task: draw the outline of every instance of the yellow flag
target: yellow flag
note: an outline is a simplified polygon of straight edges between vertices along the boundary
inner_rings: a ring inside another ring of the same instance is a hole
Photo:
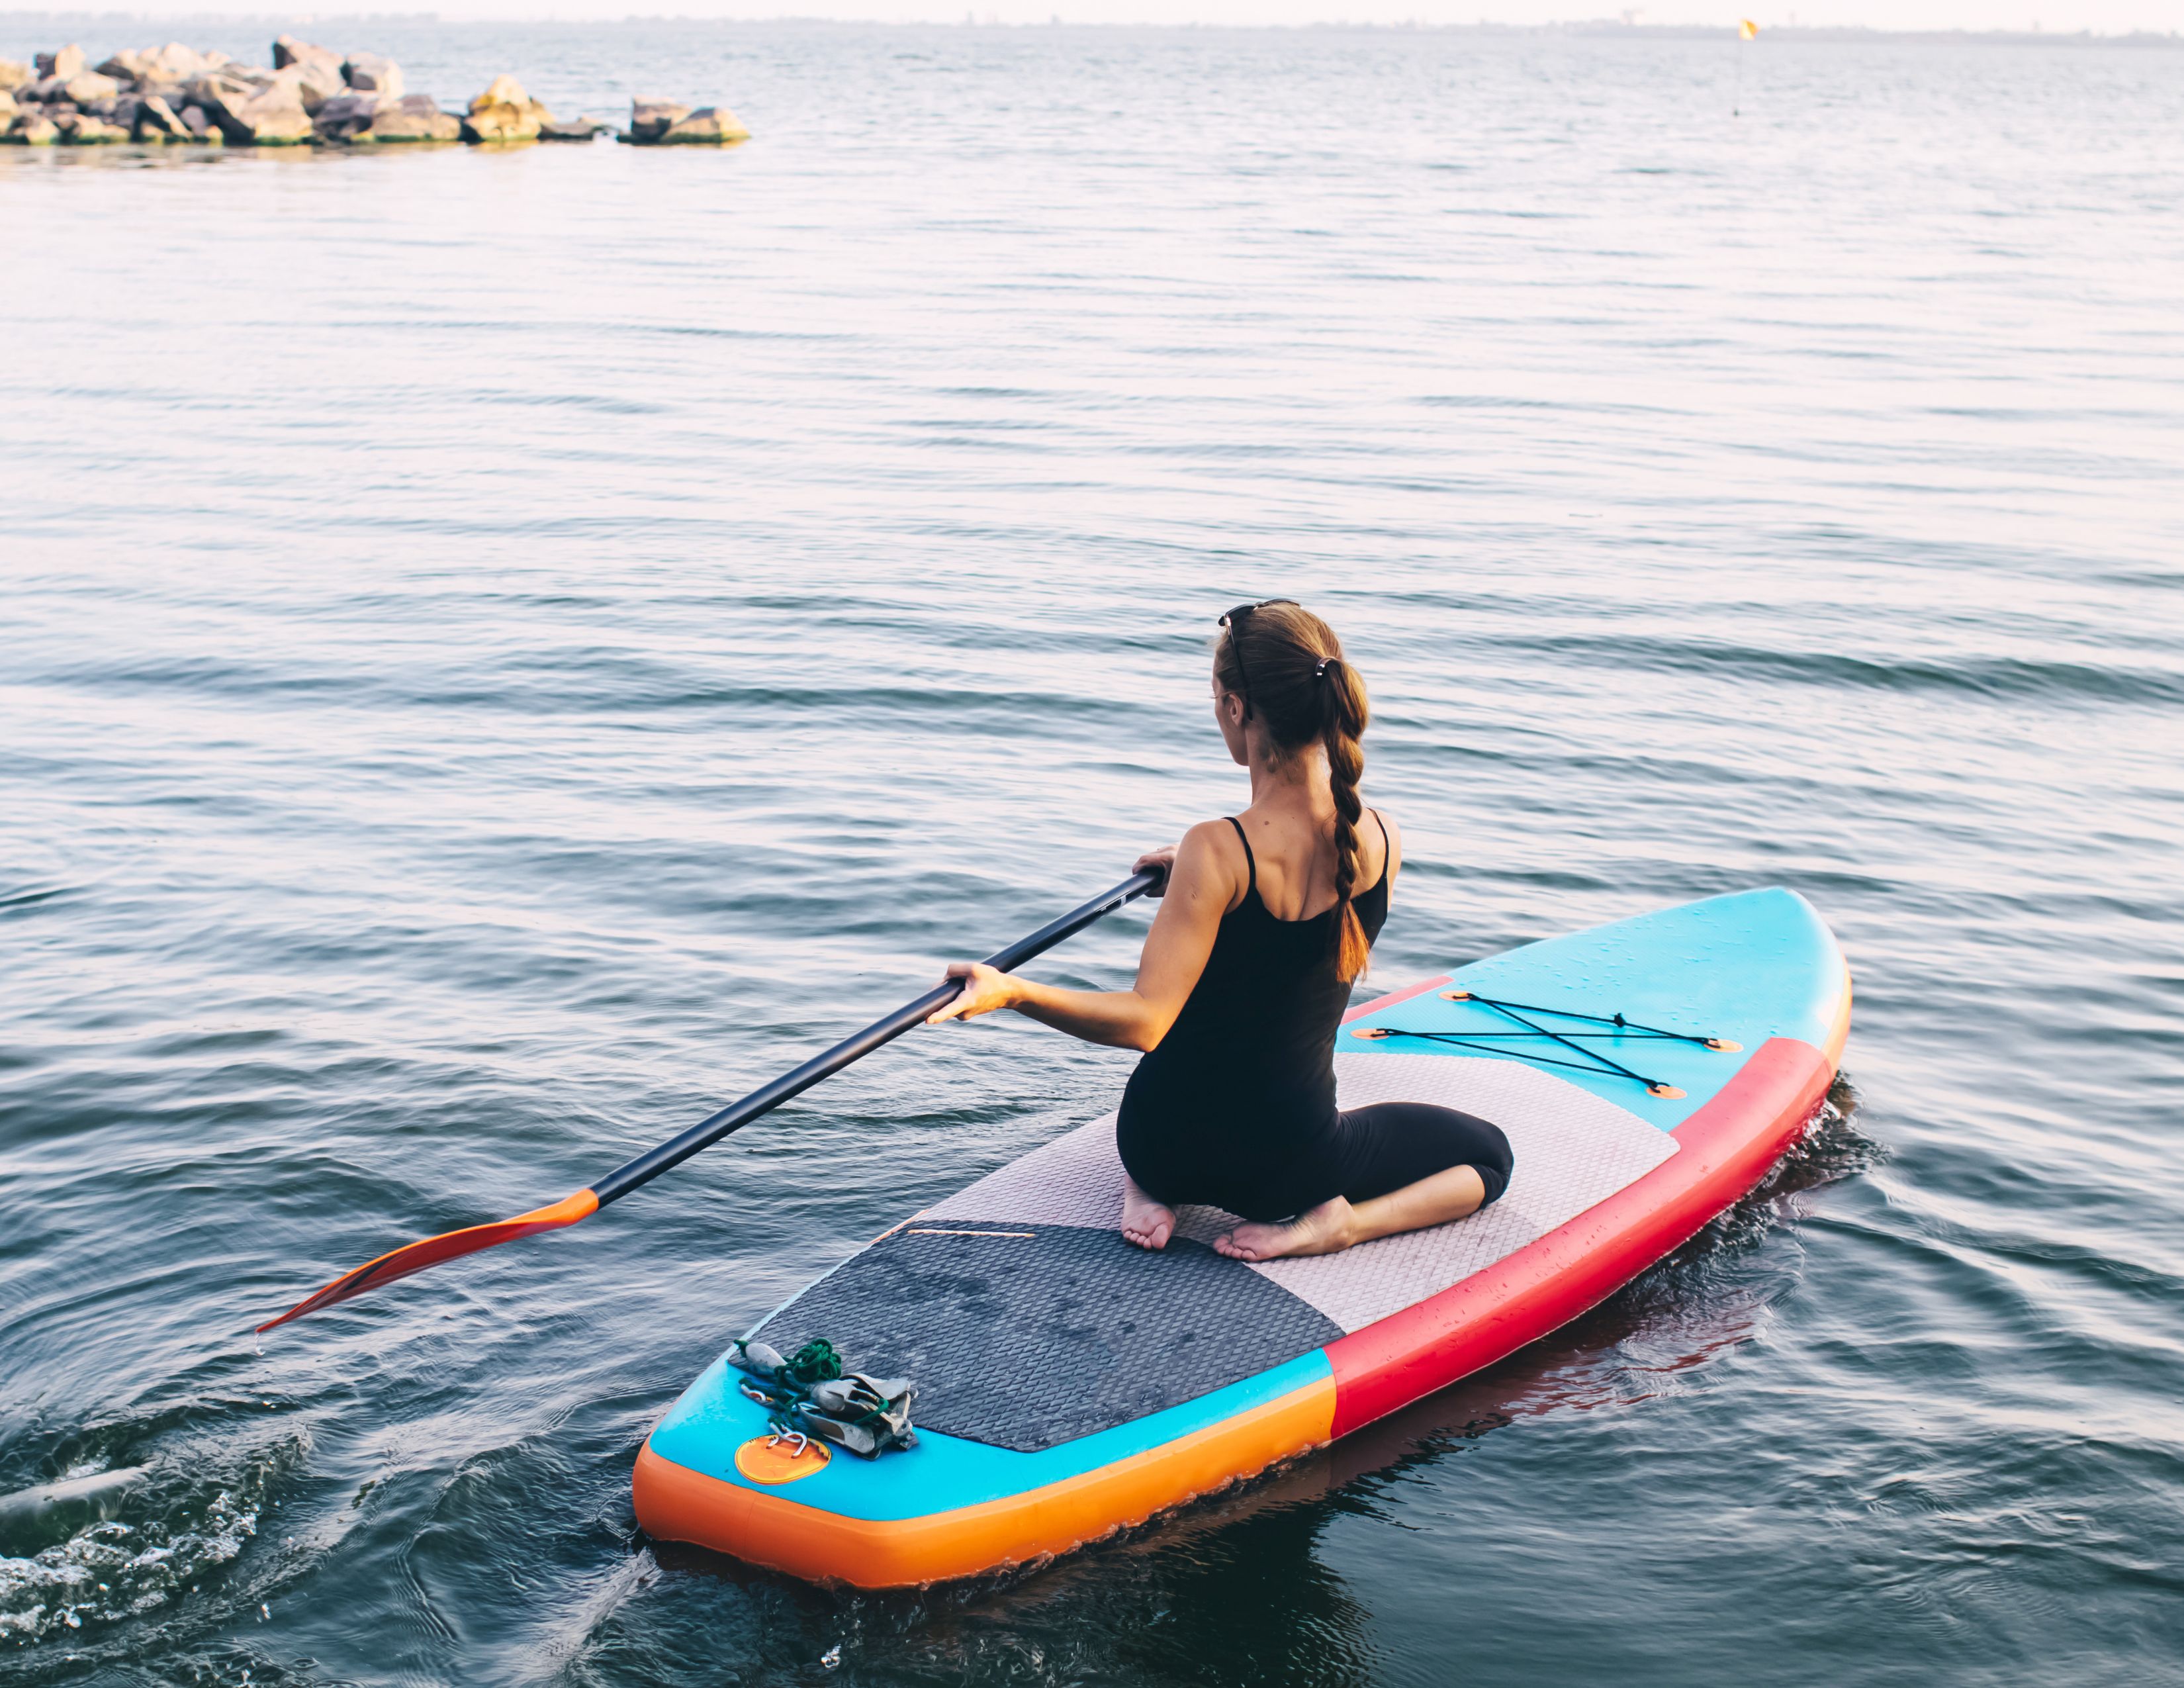
[[[1759,31],[1758,24],[1747,19],[1740,20],[1739,31],[1741,39],[1748,40],[1754,39]]]

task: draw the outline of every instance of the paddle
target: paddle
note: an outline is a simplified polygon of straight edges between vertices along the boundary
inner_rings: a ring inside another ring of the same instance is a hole
[[[265,1331],[441,1262],[537,1233],[575,1224],[922,1022],[960,992],[963,983],[951,978],[856,1033],[559,1202],[499,1222],[460,1229],[397,1248],[336,1279],[258,1329]],[[1164,869],[1145,870],[988,958],[988,966],[1011,972],[1161,883]]]

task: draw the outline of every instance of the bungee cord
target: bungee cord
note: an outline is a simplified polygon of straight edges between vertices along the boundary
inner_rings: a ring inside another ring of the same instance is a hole
[[[1583,1060],[1573,1060],[1525,1051],[1523,1058],[1534,1063],[1624,1078],[1641,1084],[1652,1095],[1666,1099],[1682,1099],[1687,1093],[1667,1081],[1646,1077],[1578,1040],[1631,1037],[1686,1043],[1718,1052],[1737,1052],[1743,1046],[1730,1039],[1680,1033],[1632,1022],[1619,1012],[1606,1017],[1490,998],[1462,989],[1439,992],[1442,1000],[1476,1003],[1513,1022],[1524,1030],[1458,1033],[1391,1027],[1367,1027],[1352,1033],[1361,1039],[1408,1038],[1503,1054],[1516,1054],[1500,1045],[1526,1039],[1552,1040]],[[1558,1031],[1525,1017],[1529,1013],[1613,1028],[1608,1031]]]

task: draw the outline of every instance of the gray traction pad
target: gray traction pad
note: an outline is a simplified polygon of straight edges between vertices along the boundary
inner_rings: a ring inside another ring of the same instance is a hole
[[[908,1376],[920,1390],[912,1418],[922,1427],[1019,1451],[1037,1451],[1184,1402],[1296,1358],[1344,1334],[1329,1318],[1262,1274],[1180,1238],[1158,1255],[1134,1248],[1113,1230],[994,1221],[919,1220],[878,1240],[769,1317],[760,1328],[766,1340],[787,1353],[812,1337],[827,1337],[856,1369],[875,1376]]]
[[[1514,1171],[1503,1199],[1472,1217],[1429,1229],[1384,1238],[1336,1255],[1267,1262],[1248,1267],[1317,1307],[1346,1331],[1359,1330],[1487,1268],[1633,1183],[1678,1152],[1675,1139],[1626,1110],[1540,1069],[1509,1059],[1375,1052],[1335,1056],[1340,1103],[1346,1109],[1386,1100],[1423,1101],[1465,1109],[1501,1126],[1514,1150]],[[1122,1173],[1112,1116],[1056,1138],[930,1207],[913,1224],[971,1226],[1002,1214],[1018,1220],[1109,1228],[1119,1223]],[[1185,1206],[1178,1213],[1179,1236],[1206,1243],[1238,1222],[1216,1208]]]

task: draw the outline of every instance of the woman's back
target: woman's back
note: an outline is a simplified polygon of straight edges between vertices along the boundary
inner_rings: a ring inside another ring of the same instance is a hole
[[[1338,899],[1339,852],[1331,818],[1273,805],[1256,805],[1230,821],[1243,855],[1243,877],[1271,916],[1283,922],[1299,923],[1334,913]],[[1358,824],[1355,896],[1384,879],[1391,839],[1377,810]]]
[[[1230,819],[1245,889],[1223,916],[1204,970],[1165,1038],[1139,1061],[1126,1090],[1118,1130],[1125,1161],[1169,1162],[1175,1182],[1197,1188],[1213,1170],[1256,1184],[1257,1169],[1296,1162],[1333,1131],[1336,1116],[1332,1045],[1350,994],[1338,964],[1340,905],[1332,898],[1333,875],[1304,827],[1272,816],[1256,828],[1275,899],[1297,908],[1318,891],[1317,912],[1284,919],[1271,905],[1248,829],[1245,820]],[[1390,840],[1377,816],[1361,840],[1361,871],[1379,870],[1351,901],[1368,943],[1379,935],[1388,911]],[[1311,885],[1314,866],[1323,870],[1319,888]]]

